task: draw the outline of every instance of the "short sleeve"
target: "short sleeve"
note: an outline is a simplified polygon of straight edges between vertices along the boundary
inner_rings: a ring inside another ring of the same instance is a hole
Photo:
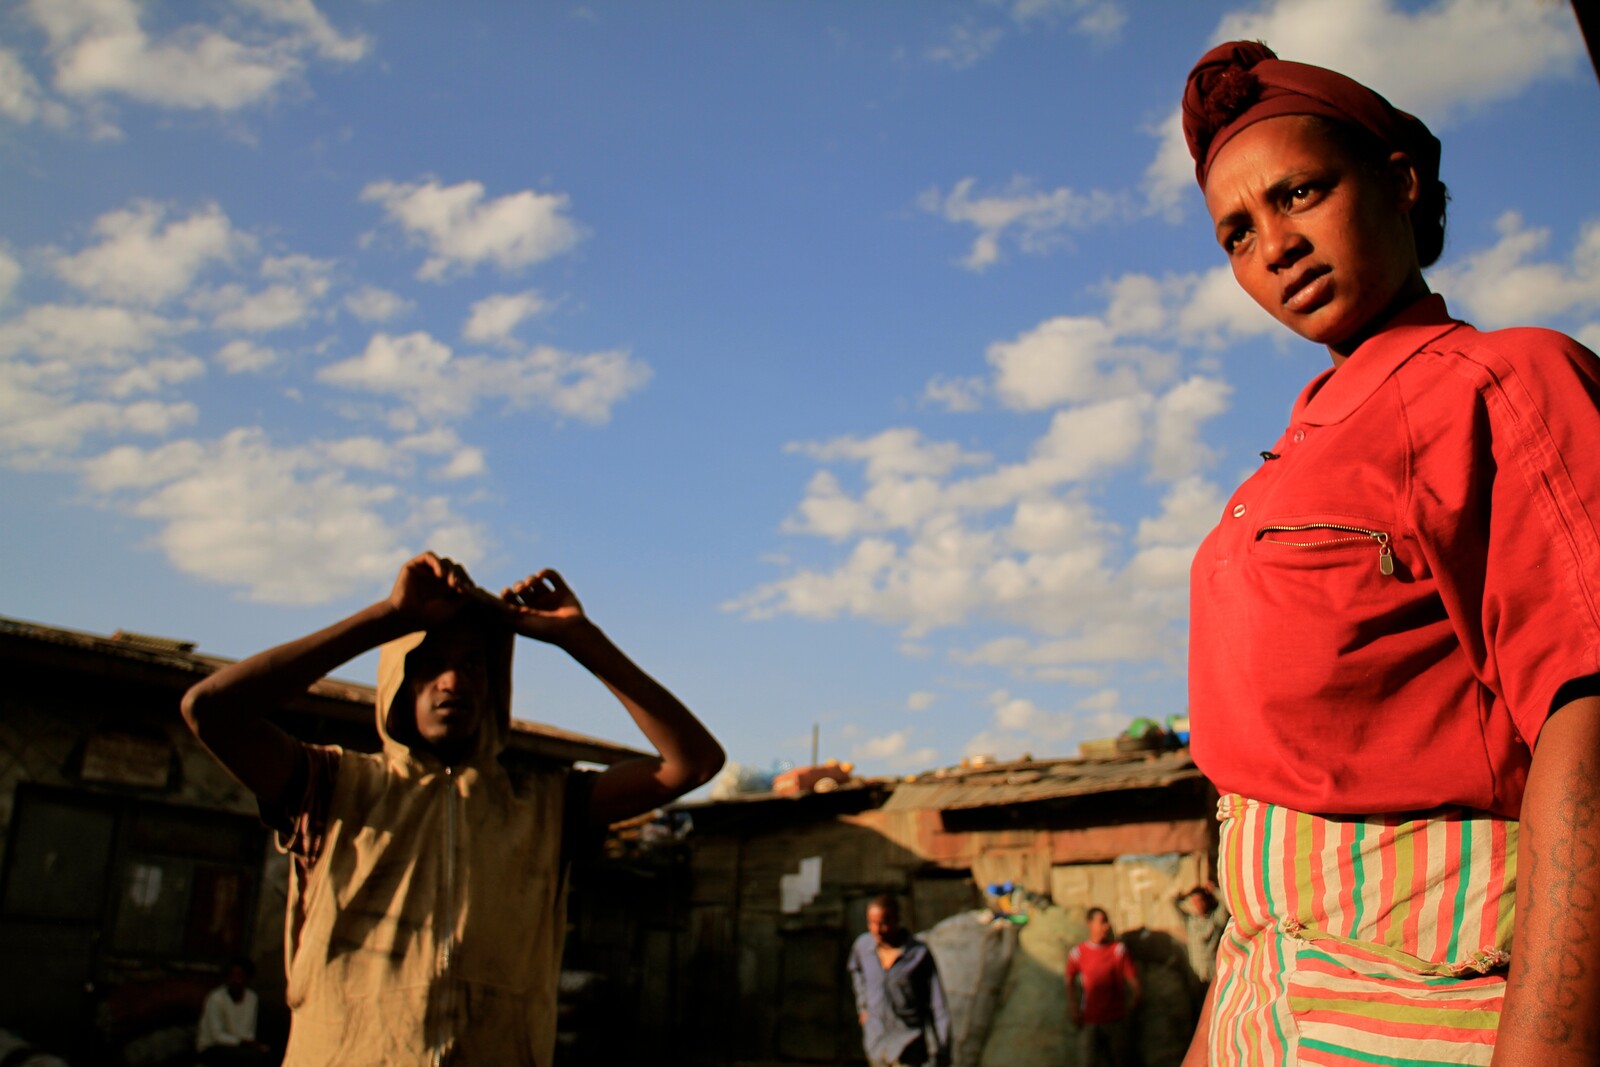
[[[1595,517],[1600,505],[1600,364],[1593,353],[1563,335],[1538,330],[1514,330],[1492,335],[1507,351],[1477,357],[1487,374],[1482,387],[1494,467],[1482,601],[1485,678],[1503,695],[1516,730],[1532,748],[1561,686],[1600,671],[1600,532]]]
[[[1068,982],[1082,973],[1079,950],[1075,947],[1068,952],[1066,967],[1066,978]]]
[[[276,833],[280,850],[296,857],[307,867],[312,866],[320,855],[325,837],[332,797],[342,750],[337,747],[296,743],[296,763],[281,801],[276,804],[257,802],[262,822]]]

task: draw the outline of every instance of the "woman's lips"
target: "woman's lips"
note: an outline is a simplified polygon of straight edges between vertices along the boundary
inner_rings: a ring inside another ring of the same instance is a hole
[[[1331,297],[1332,281],[1328,267],[1313,267],[1306,270],[1290,281],[1283,289],[1281,303],[1286,310],[1296,313],[1302,313],[1315,309]]]

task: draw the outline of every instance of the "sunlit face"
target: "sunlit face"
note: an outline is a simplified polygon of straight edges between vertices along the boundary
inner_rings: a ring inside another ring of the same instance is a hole
[[[1281,116],[1257,122],[1238,133],[1220,150],[1206,178],[1205,197],[1216,235],[1239,285],[1267,312],[1301,337],[1328,346],[1336,357],[1347,355],[1406,297],[1426,293],[1407,214],[1417,199],[1418,179],[1405,154],[1393,153],[1384,168],[1359,159],[1319,121],[1303,116]]]
[[[481,633],[468,626],[448,626],[430,632],[423,644],[409,654],[406,661],[406,683],[414,704],[416,730],[422,741],[442,752],[450,752],[475,737],[489,701],[489,689],[486,653]]]
[[[1112,937],[1112,928],[1107,916],[1096,911],[1087,918],[1088,933],[1091,942],[1101,944],[1109,942]]]
[[[898,926],[898,916],[893,909],[874,904],[867,909],[867,929],[878,945],[892,945]]]

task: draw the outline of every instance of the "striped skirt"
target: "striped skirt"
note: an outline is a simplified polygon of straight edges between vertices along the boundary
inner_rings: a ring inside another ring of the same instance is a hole
[[[1435,1065],[1488,1064],[1493,1053],[1512,930],[1518,823],[1456,808],[1415,815],[1322,818],[1228,794],[1219,800],[1219,882],[1232,918],[1219,946],[1210,1037],[1211,1064]]]

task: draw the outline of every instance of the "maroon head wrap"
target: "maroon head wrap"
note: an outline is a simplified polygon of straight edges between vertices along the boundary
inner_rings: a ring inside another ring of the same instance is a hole
[[[1281,60],[1263,42],[1233,41],[1214,47],[1201,58],[1190,73],[1182,101],[1182,123],[1189,150],[1196,163],[1196,177],[1202,188],[1217,153],[1236,133],[1261,120],[1284,115],[1316,115],[1365,130],[1387,149],[1407,152],[1424,183],[1437,179],[1441,144],[1420,120],[1391,106],[1382,96],[1343,74],[1317,66]]]

